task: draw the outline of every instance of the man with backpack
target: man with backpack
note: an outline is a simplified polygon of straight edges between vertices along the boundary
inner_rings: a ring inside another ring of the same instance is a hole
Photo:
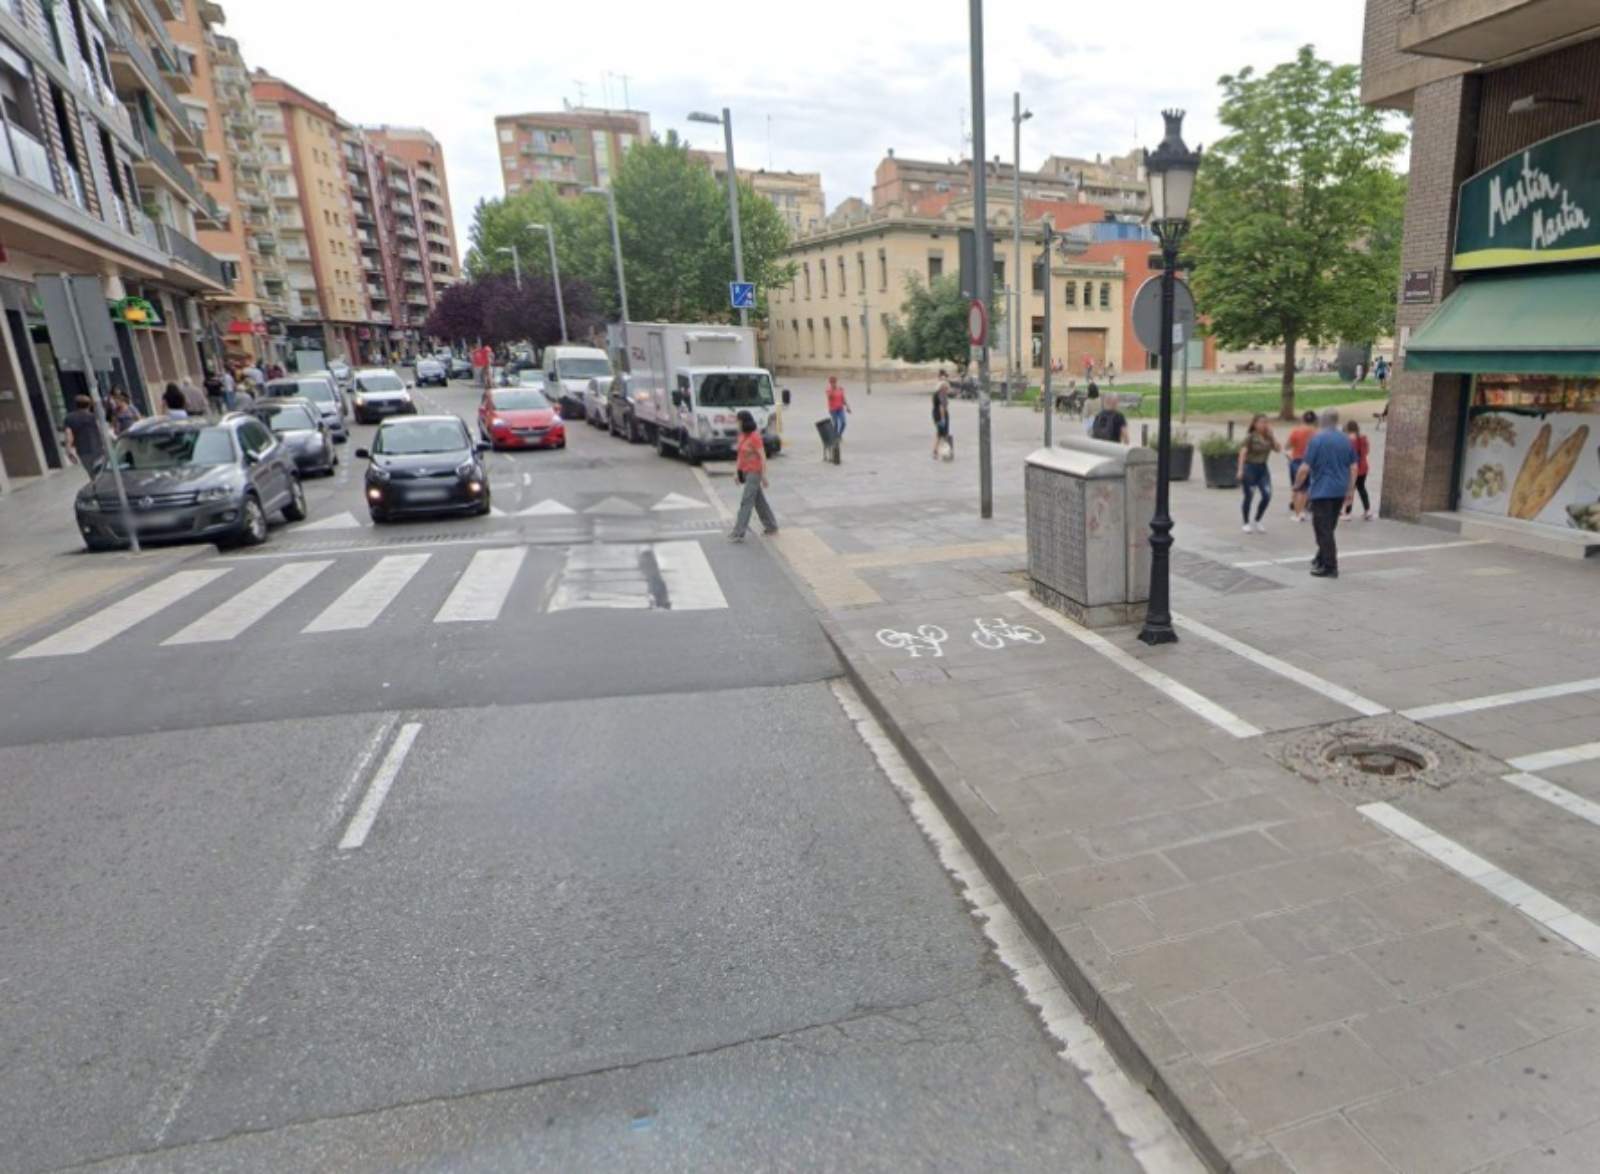
[[[1126,419],[1118,409],[1118,396],[1108,393],[1103,399],[1101,409],[1093,418],[1090,429],[1090,438],[1121,444],[1129,444],[1129,431]]]

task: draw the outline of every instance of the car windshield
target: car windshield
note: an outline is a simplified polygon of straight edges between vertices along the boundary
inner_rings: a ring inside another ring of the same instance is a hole
[[[525,369],[517,373],[519,385],[541,387],[545,384],[543,377],[539,371],[531,369]]]
[[[374,442],[373,452],[391,455],[412,455],[432,453],[459,452],[469,447],[468,436],[459,420],[422,420],[387,424],[380,429]]]
[[[566,358],[557,361],[556,368],[559,379],[579,379],[612,375],[610,364],[607,360],[598,358]]]
[[[494,407],[499,410],[508,411],[550,409],[550,402],[541,391],[529,389],[511,389],[494,395]]]
[[[121,469],[135,471],[179,468],[187,466],[212,466],[230,464],[236,459],[229,429],[217,427],[141,430],[121,436],[116,442],[115,451]]]
[[[703,407],[729,408],[773,405],[773,392],[770,377],[765,373],[745,372],[741,373],[713,373],[701,377],[697,391],[697,403]]]
[[[403,381],[397,376],[387,373],[360,376],[356,381],[356,390],[367,392],[386,392],[401,391],[405,389]]]
[[[288,397],[297,396],[321,402],[336,403],[334,390],[324,379],[309,379],[274,381],[269,383],[266,390],[269,394]]]
[[[297,404],[287,405],[265,405],[258,408],[255,413],[260,418],[276,433],[314,430],[318,429],[318,423],[306,408]]]

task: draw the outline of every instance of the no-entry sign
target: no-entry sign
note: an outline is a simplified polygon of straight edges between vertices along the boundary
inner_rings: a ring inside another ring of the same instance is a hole
[[[975,347],[982,347],[986,341],[988,329],[988,317],[986,307],[981,299],[973,299],[969,305],[969,313],[968,318],[970,343]]]

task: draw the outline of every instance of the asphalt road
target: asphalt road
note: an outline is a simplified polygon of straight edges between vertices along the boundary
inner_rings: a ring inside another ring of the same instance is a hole
[[[117,1170],[1132,1169],[1135,1164],[1091,1093],[1059,1058],[825,683],[839,671],[805,603],[758,542],[729,546],[690,469],[573,423],[567,451],[497,456],[492,475],[499,517],[370,528],[350,471],[311,488],[312,517],[248,556],[207,554],[146,584],[143,611],[80,613],[0,648],[0,1170],[34,1171],[104,1161]],[[431,392],[432,403],[470,415],[471,391]]]

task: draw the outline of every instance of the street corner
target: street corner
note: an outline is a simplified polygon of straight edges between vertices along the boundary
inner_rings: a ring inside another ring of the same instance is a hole
[[[0,573],[0,647],[76,613],[110,603],[147,580],[214,551],[209,545],[147,549],[138,553],[128,551],[92,553],[80,550],[50,555]]]

